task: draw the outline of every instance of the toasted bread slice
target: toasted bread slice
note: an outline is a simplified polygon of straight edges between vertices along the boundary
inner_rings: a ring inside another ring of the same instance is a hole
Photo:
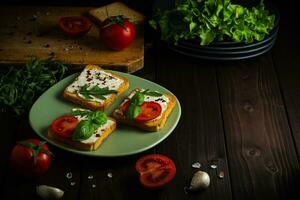
[[[127,89],[129,85],[129,81],[124,77],[106,71],[96,65],[87,65],[81,73],[75,80],[75,81],[68,86],[63,92],[63,96],[65,99],[70,101],[85,108],[93,110],[100,110],[102,111],[108,107],[115,99],[118,95],[122,93]],[[80,88],[87,84],[89,86],[88,90],[95,86],[102,88],[108,87],[108,89],[112,90],[116,90],[116,92],[111,94],[103,95],[106,99],[105,100],[94,97],[93,95],[89,95],[90,98],[87,98],[79,93]]]
[[[136,92],[137,91],[142,89],[134,89],[127,98],[125,98],[118,108],[113,112],[112,117],[114,117],[117,121],[118,122],[132,126],[138,127],[145,130],[150,131],[158,131],[163,128],[169,116],[173,109],[176,104],[176,99],[174,95],[170,94],[164,94],[160,97],[156,97],[145,95],[145,100],[143,101],[154,101],[160,104],[162,108],[162,110],[161,114],[157,118],[144,122],[137,122],[133,119],[129,119],[126,117],[126,113],[123,113],[121,107],[128,101],[129,101]]]
[[[128,6],[121,2],[115,2],[113,3],[112,3],[102,7],[93,9],[89,11],[90,17],[91,15],[93,19],[100,24],[108,17],[111,16],[123,15],[124,17],[129,18],[129,21],[133,22],[131,23],[139,24],[143,23],[145,19],[145,16],[138,12],[128,7]]]
[[[87,151],[92,151],[97,150],[102,143],[116,128],[116,122],[114,118],[108,117],[107,123],[97,129],[97,130],[89,139],[81,141],[77,141],[73,140],[70,138],[65,138],[58,136],[54,133],[51,130],[49,126],[48,130],[48,137],[52,139],[57,140],[61,142],[65,143],[74,147],[77,149]]]

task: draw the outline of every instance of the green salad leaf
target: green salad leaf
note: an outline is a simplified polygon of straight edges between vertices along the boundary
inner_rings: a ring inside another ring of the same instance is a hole
[[[148,23],[155,29],[159,29],[162,40],[177,44],[179,40],[185,40],[196,39],[200,41],[200,45],[207,45],[216,41],[230,41],[250,43],[254,41],[261,41],[269,32],[274,27],[275,15],[270,15],[268,10],[265,7],[263,0],[255,7],[249,9],[240,5],[231,3],[230,0],[176,0],[174,9],[164,10],[166,11],[156,10],[154,13],[153,18]]]

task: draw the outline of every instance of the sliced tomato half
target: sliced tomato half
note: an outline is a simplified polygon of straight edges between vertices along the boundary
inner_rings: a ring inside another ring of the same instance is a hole
[[[131,100],[128,100],[122,104],[120,108],[120,110],[124,115],[126,113],[129,107],[131,102],[129,101]]]
[[[142,111],[135,119],[136,122],[143,122],[151,120],[156,118],[161,114],[162,110],[162,109],[159,103],[152,101],[150,102],[145,102],[141,105],[141,109]]]
[[[144,156],[137,161],[135,167],[140,176],[139,178],[142,185],[148,188],[155,189],[159,188],[165,185],[171,181],[175,176],[176,172],[176,167],[174,163],[171,159],[164,155],[158,154],[152,154]]]
[[[76,117],[72,116],[61,116],[53,121],[51,125],[51,131],[57,135],[64,138],[70,138],[72,135],[75,129],[79,122],[79,121]]]
[[[135,119],[135,121],[139,123],[140,122],[145,122],[156,118],[161,114],[162,110],[161,106],[159,103],[152,101],[150,102],[143,102],[141,106],[141,112]],[[125,114],[127,111],[130,105],[130,100],[129,100],[122,104],[121,108],[120,106],[120,111]]]
[[[73,37],[82,35],[88,32],[90,29],[92,25],[92,23],[87,17],[79,16],[68,16],[66,17],[61,17],[59,21],[59,26],[62,31],[68,36],[69,36]]]

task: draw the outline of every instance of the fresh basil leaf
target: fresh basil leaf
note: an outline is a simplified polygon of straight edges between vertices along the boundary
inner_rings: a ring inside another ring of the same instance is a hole
[[[137,105],[141,105],[144,101],[144,94],[138,91],[137,91],[131,99],[131,104]]]
[[[92,112],[93,111],[83,110],[77,110],[70,113],[74,115],[75,114],[83,116],[87,116],[87,119],[80,121],[80,122],[77,126],[72,136],[72,139],[75,140],[83,140],[87,139],[92,136],[99,127],[105,124],[106,124],[108,119],[107,116],[104,112],[100,111]]]
[[[141,112],[141,108],[139,106],[132,104],[128,107],[128,109],[126,113],[126,117],[130,119],[133,119],[137,117]]]
[[[90,118],[91,118],[90,121],[91,119],[93,123],[99,125],[97,126],[101,126],[105,124],[106,124],[108,119],[107,120],[107,116],[104,112],[98,111],[97,111],[93,113]]]
[[[91,120],[84,120],[80,121],[75,130],[72,136],[72,139],[77,141],[84,140],[85,140],[91,137],[96,130],[97,128],[98,127],[94,125]]]

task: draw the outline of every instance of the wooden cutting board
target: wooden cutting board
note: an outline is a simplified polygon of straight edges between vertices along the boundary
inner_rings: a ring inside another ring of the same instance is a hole
[[[89,32],[84,36],[77,38],[70,38],[64,35],[60,30],[57,25],[59,18],[63,16],[82,15],[86,15],[91,8],[89,7],[25,7],[3,6],[0,9],[0,64],[20,64],[24,63],[33,56],[40,58],[47,58],[52,55],[55,60],[59,60],[71,65],[74,68],[82,68],[87,64],[97,64],[105,68],[114,69],[131,73],[143,68],[144,62],[144,39],[142,27],[137,27],[137,35],[134,41],[129,47],[122,51],[112,51],[105,47],[101,42],[99,36],[99,28],[95,23]]]

